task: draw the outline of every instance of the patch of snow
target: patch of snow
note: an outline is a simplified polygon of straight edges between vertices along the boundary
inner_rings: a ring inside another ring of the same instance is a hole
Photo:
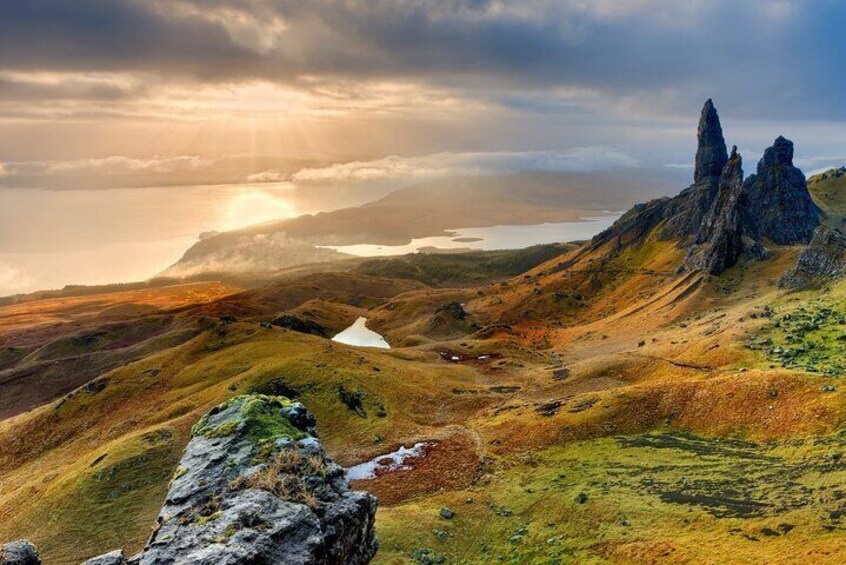
[[[332,341],[354,346],[382,348],[383,349],[391,349],[386,340],[379,334],[367,328],[366,325],[367,320],[363,317],[359,317],[354,324],[333,337]]]
[[[402,446],[397,450],[391,453],[379,456],[370,461],[345,469],[346,476],[348,480],[355,480],[372,479],[386,473],[405,470],[409,470],[413,468],[411,462],[415,459],[426,456],[426,448],[433,444],[425,442],[420,442],[409,448]]]

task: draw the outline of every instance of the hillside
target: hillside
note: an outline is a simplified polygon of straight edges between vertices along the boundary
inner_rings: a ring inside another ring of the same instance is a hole
[[[755,174],[745,178],[740,152],[728,150],[714,105],[708,100],[700,118],[694,183],[675,196],[637,204],[610,228],[584,244],[506,252],[406,257],[346,263],[342,272],[313,272],[240,291],[224,285],[197,286],[198,298],[186,301],[180,287],[32,301],[0,307],[3,362],[0,384],[0,539],[31,538],[49,563],[70,564],[117,547],[138,551],[147,538],[195,423],[214,406],[248,392],[293,397],[314,413],[325,452],[344,467],[381,459],[402,447],[414,451],[405,466],[352,480],[352,488],[371,491],[380,501],[375,524],[381,547],[373,563],[623,563],[781,563],[846,561],[843,499],[846,393],[839,380],[846,368],[841,344],[846,322],[846,280],[837,271],[818,270],[810,285],[778,285],[786,272],[839,261],[837,242],[815,246],[818,235],[845,212],[836,174],[808,182],[792,162],[793,144],[779,136],[759,161]],[[361,316],[393,346],[387,350],[344,345],[327,339]]]

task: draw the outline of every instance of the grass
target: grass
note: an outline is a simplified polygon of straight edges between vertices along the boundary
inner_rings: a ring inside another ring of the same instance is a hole
[[[73,563],[118,547],[126,547],[129,552],[138,549],[150,531],[152,521],[161,506],[172,470],[181,455],[182,446],[175,440],[173,429],[161,428],[151,432],[132,435],[100,446],[97,453],[106,457],[66,461],[53,471],[39,470],[44,465],[28,466],[23,475],[32,477],[28,480],[17,478],[13,484],[22,485],[24,491],[3,489],[2,522],[5,540],[19,536],[11,536],[6,532],[18,530],[35,540],[43,558],[52,563]],[[22,502],[20,496],[37,497],[38,504]]]
[[[770,310],[765,313],[769,320],[756,335],[747,341],[747,347],[762,352],[770,362],[782,367],[802,370],[813,373],[819,373],[829,376],[839,377],[846,373],[846,356],[843,345],[846,340],[846,302],[835,296],[824,295],[793,305],[788,304],[775,311]]]
[[[493,279],[517,276],[576,247],[568,244],[547,244],[534,246],[518,250],[486,251],[475,251],[463,253],[416,253],[398,257],[368,260],[356,268],[354,272],[383,277],[412,279],[434,286],[450,285],[479,282]]]
[[[475,488],[381,509],[377,518],[382,547],[375,563],[406,563],[416,555],[444,556],[448,563],[609,563],[614,562],[721,563],[795,563],[819,550],[834,560],[841,561],[846,554],[838,486],[846,479],[846,464],[830,455],[846,448],[846,437],[840,435],[767,444],[704,438],[683,434],[659,433],[602,439],[552,447],[519,458],[499,460],[490,475]],[[454,518],[446,521],[438,513],[445,505],[457,512]]]
[[[294,449],[284,449],[274,455],[271,460],[259,470],[250,475],[240,477],[231,484],[232,488],[237,490],[255,488],[269,492],[282,499],[308,505],[313,508],[317,506],[317,496],[308,487],[302,476],[313,476],[324,475],[326,470],[326,463],[322,458],[315,456],[304,457]]]
[[[474,388],[480,376],[466,367],[433,365],[419,354],[365,351],[336,344],[312,336],[259,328],[257,324],[232,324],[223,335],[212,329],[186,343],[109,372],[109,385],[97,394],[79,393],[0,424],[0,539],[32,538],[48,563],[71,564],[121,546],[129,552],[137,551],[148,536],[182,452],[189,439],[192,426],[212,407],[265,382],[281,378],[304,393],[300,399],[317,415],[322,443],[341,463],[373,457],[387,446],[426,432],[426,428],[464,420],[472,411],[496,399],[453,395],[452,388]],[[244,407],[259,439],[283,434],[300,435],[298,430],[268,426],[268,415],[260,405]],[[365,418],[351,411],[339,400],[338,386],[364,391]],[[227,433],[231,430],[211,428],[203,433]],[[377,416],[379,406],[386,406],[386,416]],[[95,478],[102,471],[105,483]],[[374,443],[378,435],[384,444]]]
[[[822,293],[780,294],[769,283],[790,257],[782,253],[771,262],[743,265],[711,283],[669,273],[681,250],[651,237],[605,263],[585,257],[582,271],[568,275],[553,260],[504,285],[431,289],[407,280],[394,285],[355,276],[315,278],[306,284],[274,286],[225,301],[227,308],[258,312],[260,305],[312,296],[324,299],[320,312],[356,314],[357,295],[365,294],[371,326],[400,340],[413,333],[415,346],[382,351],[351,348],[321,338],[262,327],[254,320],[212,325],[185,343],[175,342],[98,377],[96,393],[77,390],[52,403],[0,423],[0,539],[33,538],[48,563],[69,564],[120,546],[132,554],[146,540],[171,477],[179,476],[178,459],[192,433],[221,438],[244,432],[259,442],[302,435],[273,414],[286,400],[238,401],[248,390],[292,390],[317,417],[322,445],[342,465],[358,463],[418,441],[434,441],[429,466],[373,485],[387,493],[376,520],[382,543],[377,563],[435,562],[442,556],[450,563],[561,563],[840,562],[846,560],[843,538],[845,437],[834,432],[846,422],[845,391],[821,392],[844,360],[837,340],[846,311],[846,283]],[[235,488],[261,488],[308,505],[317,501],[293,475],[325,472],[325,462],[284,451]],[[371,268],[409,269],[409,277],[431,277],[447,261],[458,269],[464,259],[426,257],[374,263]],[[210,408],[226,401],[239,402],[248,423],[242,428],[200,419]],[[468,339],[475,323],[501,322],[504,315],[514,326],[494,339]],[[95,337],[93,342],[58,342],[46,357],[111,346],[116,342]],[[465,302],[472,319],[459,322],[444,319],[436,310],[449,301]],[[482,353],[498,355],[491,362],[448,362],[438,354],[445,349],[472,358]],[[491,275],[493,266],[469,266],[464,273],[445,270],[444,277]],[[362,397],[362,409],[353,411],[340,399],[340,387]],[[29,350],[6,352],[0,363],[14,363]],[[211,505],[198,519],[213,520],[218,510]],[[768,340],[772,342],[752,351],[743,346]],[[555,380],[553,371],[563,368],[567,376]],[[456,515],[446,519],[440,509],[450,508]]]

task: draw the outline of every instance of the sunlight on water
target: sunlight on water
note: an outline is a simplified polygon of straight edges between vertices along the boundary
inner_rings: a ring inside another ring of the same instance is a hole
[[[587,217],[578,222],[548,223],[532,225],[507,225],[477,228],[459,228],[450,231],[450,235],[413,239],[409,244],[396,246],[364,244],[341,246],[326,246],[327,248],[353,255],[366,257],[400,255],[417,252],[422,249],[432,248],[448,250],[453,249],[493,250],[520,249],[534,245],[589,239],[611,225],[621,215],[611,214],[606,216]]]
[[[266,221],[292,217],[311,210],[298,210],[288,183],[209,186],[189,186],[83,190],[49,190],[6,188],[0,191],[0,296],[43,289],[60,288],[68,284],[103,284],[147,279],[177,261],[202,232],[231,230]]]

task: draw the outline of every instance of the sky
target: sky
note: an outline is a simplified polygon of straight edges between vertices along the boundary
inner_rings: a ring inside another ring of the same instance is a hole
[[[808,174],[846,164],[846,74],[841,70],[846,54],[846,3],[833,0],[514,0],[0,0],[0,295],[75,282],[95,283],[149,276],[178,258],[200,231],[230,229],[259,221],[357,204],[401,186],[454,176],[500,174],[523,171],[580,172],[635,169],[676,176],[679,190],[692,180],[696,122],[704,100],[714,98],[729,145],[738,144],[750,173],[765,148],[780,134],[795,141],[797,164]]]
[[[846,51],[842,30],[846,7],[839,1],[609,0],[370,0],[0,0],[0,181],[3,185],[80,188],[289,179],[292,175],[349,174],[351,168],[396,166],[399,175],[424,161],[431,169],[466,162],[471,171],[483,160],[498,170],[554,166],[557,159],[568,169],[628,165],[689,168],[694,148],[695,119],[705,98],[715,99],[729,143],[737,143],[752,163],[780,133],[796,141],[798,162],[809,171],[843,163],[846,157],[843,59]]]

